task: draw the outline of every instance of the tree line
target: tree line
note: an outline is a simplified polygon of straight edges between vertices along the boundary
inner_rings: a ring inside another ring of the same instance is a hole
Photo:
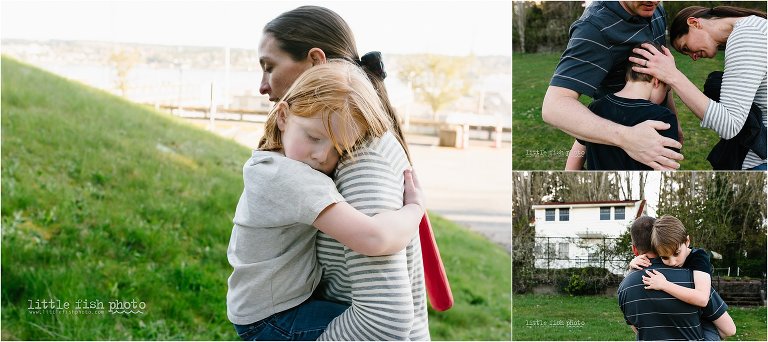
[[[585,1],[542,1],[538,2],[530,1],[515,1],[513,5],[513,52],[532,53],[563,52],[567,46],[569,29],[570,25],[583,14]],[[766,11],[766,1],[663,1],[662,5],[667,13],[667,26],[671,25],[671,21],[681,9],[692,6],[714,7],[724,5],[755,9]]]

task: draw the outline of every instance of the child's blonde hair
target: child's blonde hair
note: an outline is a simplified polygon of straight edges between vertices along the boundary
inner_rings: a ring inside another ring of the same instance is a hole
[[[673,216],[665,215],[658,219],[654,222],[651,237],[651,243],[656,253],[660,256],[667,256],[674,255],[680,246],[688,240],[688,235],[682,222]]]
[[[289,110],[289,114],[307,118],[321,115],[325,127],[339,155],[348,155],[363,142],[372,137],[380,137],[390,128],[392,124],[381,103],[377,93],[368,78],[359,66],[343,60],[331,60],[326,63],[311,67],[299,76],[280,101],[272,109],[265,124],[265,133],[259,144],[261,150],[279,151],[283,149],[280,131],[277,124],[279,112],[283,110]],[[362,133],[352,146],[342,146],[331,128],[331,117],[336,114],[338,120],[343,123],[341,136],[349,136],[345,130],[349,127]]]

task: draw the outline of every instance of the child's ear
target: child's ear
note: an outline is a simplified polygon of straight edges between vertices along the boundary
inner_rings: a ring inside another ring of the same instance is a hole
[[[284,131],[287,123],[288,107],[287,103],[285,101],[281,101],[276,104],[275,112],[276,110],[277,119],[277,123],[278,129],[282,132]]]
[[[639,253],[635,245],[630,246],[632,247],[632,251],[635,256],[638,256],[639,254]]]
[[[688,234],[686,237],[686,245],[687,247],[690,246],[690,237]]]
[[[323,64],[327,61],[326,56],[323,50],[319,48],[311,48],[308,53],[308,57],[312,63],[312,66],[317,66],[315,65]]]
[[[655,77],[652,80],[653,88],[658,88],[660,85],[659,79]]]

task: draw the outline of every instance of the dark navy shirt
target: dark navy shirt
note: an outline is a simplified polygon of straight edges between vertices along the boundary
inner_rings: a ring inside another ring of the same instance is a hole
[[[566,88],[597,99],[620,90],[625,85],[625,72],[631,50],[636,45],[650,40],[665,45],[666,13],[660,4],[651,18],[630,15],[618,1],[595,1],[588,6],[581,17],[570,26],[569,41],[549,85]]]
[[[705,250],[697,248],[692,248],[690,253],[684,262],[683,267],[695,271],[699,271],[704,272],[711,275],[712,268],[710,260],[709,255]]]
[[[694,287],[692,271],[686,268],[675,268],[664,265],[659,257],[651,260],[652,265],[643,270],[634,271],[627,275],[619,286],[618,293],[618,302],[627,323],[635,326],[638,330],[637,340],[702,340],[703,336],[701,324],[702,320],[714,321],[727,311],[727,306],[713,288],[710,293],[710,300],[706,308],[700,308],[677,299],[663,291],[645,289],[642,280],[645,270],[654,269],[663,274],[667,280],[679,285],[690,288]]]
[[[627,99],[611,94],[591,103],[588,107],[592,112],[603,118],[625,126],[633,126],[647,120],[657,120],[670,124],[670,128],[659,132],[663,136],[679,140],[677,117],[667,108],[642,99]],[[586,146],[586,162],[588,170],[651,170],[650,167],[631,158],[625,151],[618,147],[578,140]],[[674,149],[677,153],[678,149]]]

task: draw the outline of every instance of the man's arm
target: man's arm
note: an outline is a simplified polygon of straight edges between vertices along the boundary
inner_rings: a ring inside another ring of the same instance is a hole
[[[577,138],[595,143],[618,146],[628,153],[630,157],[647,165],[657,170],[676,169],[681,165],[675,161],[684,159],[681,154],[671,150],[665,147],[681,148],[681,144],[673,139],[661,136],[656,130],[664,130],[669,128],[668,124],[658,121],[649,120],[631,127],[621,125],[600,117],[593,113],[578,100],[579,94],[572,90],[556,86],[549,86],[542,107],[542,117],[545,122],[556,127]]]

